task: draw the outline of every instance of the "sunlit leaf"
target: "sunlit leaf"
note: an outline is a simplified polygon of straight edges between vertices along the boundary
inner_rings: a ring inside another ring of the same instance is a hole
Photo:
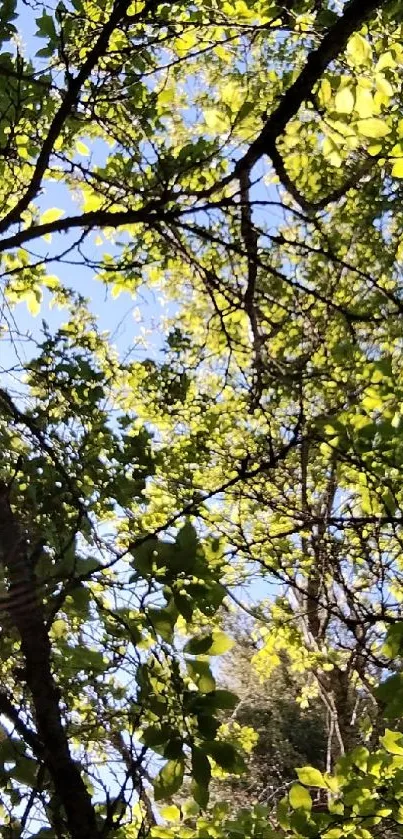
[[[301,809],[305,810],[310,811],[312,807],[312,800],[309,791],[304,787],[296,783],[291,786],[289,794],[289,799],[292,809]]]

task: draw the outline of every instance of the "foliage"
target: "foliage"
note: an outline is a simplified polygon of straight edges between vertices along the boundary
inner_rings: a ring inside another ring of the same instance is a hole
[[[228,731],[227,736],[235,738],[243,750],[248,770],[240,776],[219,777],[211,788],[211,801],[230,801],[238,808],[252,808],[257,803],[273,807],[285,794],[295,779],[295,767],[314,764],[320,770],[326,770],[327,738],[327,724],[325,708],[319,697],[312,698],[307,708],[301,706],[301,692],[306,684],[306,678],[291,674],[288,661],[285,657],[269,677],[263,678],[257,673],[253,661],[256,643],[250,640],[254,633],[253,621],[241,620],[238,615],[235,624],[230,621],[230,631],[237,641],[235,647],[225,658],[220,674],[220,681],[237,695],[238,701],[234,709],[222,713],[223,723]]]
[[[0,393],[0,659],[0,829],[5,837],[64,839],[205,837],[357,836],[361,839],[400,828],[402,787],[402,484],[402,239],[403,117],[401,79],[403,49],[401,4],[391,0],[272,2],[268,0],[172,0],[64,0],[41,7],[5,0],[0,11],[0,219],[2,379]],[[235,813],[227,803],[209,803],[209,789],[243,774],[254,735],[230,725],[225,716],[238,705],[232,692],[218,685],[215,657],[232,653],[223,618],[230,602],[254,615],[255,670],[265,682],[301,686],[301,712],[326,718],[326,763],[291,768],[282,751],[283,770],[294,783],[275,809],[257,801]],[[147,349],[141,329],[129,351],[93,315],[101,283],[108,297],[108,316],[121,301],[163,300],[162,347]],[[190,800],[178,807],[180,790],[191,785]],[[85,268],[99,284],[85,286]]]

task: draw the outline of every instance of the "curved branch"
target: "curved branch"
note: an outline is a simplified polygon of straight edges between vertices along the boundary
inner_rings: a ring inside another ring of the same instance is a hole
[[[268,145],[266,150],[271,159],[274,170],[281,183],[291,196],[307,214],[310,214],[325,209],[327,205],[344,197],[349,190],[356,186],[364,175],[368,173],[375,164],[376,158],[368,158],[358,170],[351,173],[349,177],[338,187],[334,189],[324,197],[316,201],[311,201],[302,194],[288,173],[282,157],[278,150],[275,141]]]

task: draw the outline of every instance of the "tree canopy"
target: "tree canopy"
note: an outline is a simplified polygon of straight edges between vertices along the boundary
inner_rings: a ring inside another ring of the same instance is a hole
[[[41,4],[33,0],[3,0],[0,11],[0,267],[1,271],[0,502],[0,830],[5,839],[238,839],[338,839],[401,835],[403,822],[403,516],[403,92],[403,10],[398,0],[225,0],[70,0]],[[243,679],[249,672],[279,710],[267,744]],[[128,346],[111,325],[123,299],[133,309]],[[235,640],[232,620],[249,616],[245,659],[230,652]],[[281,797],[268,795],[276,741],[284,786]],[[317,755],[301,734],[317,719]],[[285,719],[299,736],[277,736]],[[225,682],[220,656],[233,673]],[[106,295],[102,316],[97,304]]]

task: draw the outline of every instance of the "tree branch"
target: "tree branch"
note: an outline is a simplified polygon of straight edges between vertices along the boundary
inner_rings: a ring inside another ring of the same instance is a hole
[[[316,201],[311,201],[304,196],[299,190],[294,182],[290,177],[288,173],[282,157],[278,150],[275,141],[267,146],[267,152],[271,159],[274,170],[281,183],[292,197],[307,214],[325,209],[327,205],[340,199],[352,188],[356,186],[364,175],[375,165],[375,158],[368,158],[358,170],[354,172],[339,186],[322,198]]]
[[[111,227],[116,229],[121,226],[145,222],[151,225],[155,221],[159,221],[163,218],[172,221],[179,212],[179,208],[176,212],[167,210],[165,202],[161,201],[154,201],[137,210],[126,210],[118,211],[98,210],[64,218],[42,224],[37,224],[21,230],[6,238],[0,240],[0,253],[41,237],[47,234],[67,232],[74,228],[91,229],[102,227]]]
[[[242,171],[249,171],[264,154],[271,154],[275,141],[284,131],[288,123],[297,113],[302,104],[306,101],[324,71],[329,65],[343,50],[349,38],[365,21],[373,12],[387,5],[389,0],[352,0],[347,5],[343,14],[326,34],[318,48],[310,53],[307,58],[305,67],[292,85],[282,96],[278,106],[268,118],[259,136],[252,142],[244,156],[237,162],[234,172],[234,177],[239,177]]]
[[[0,713],[7,717],[9,721],[13,723],[15,729],[26,744],[30,747],[37,758],[42,761],[44,752],[42,743],[36,732],[29,728],[21,719],[16,708],[14,706],[6,693],[0,690]]]
[[[43,745],[43,759],[65,810],[68,824],[72,839],[98,839],[100,835],[92,802],[79,770],[70,753],[68,742],[61,718],[58,691],[51,669],[51,645],[44,621],[41,603],[37,594],[36,581],[33,570],[30,566],[25,536],[10,505],[8,488],[3,482],[0,486],[0,559],[8,578],[10,597],[9,613],[21,638],[21,647],[25,660],[26,681],[32,696],[38,733]],[[26,590],[27,598],[24,610],[13,604],[13,592],[16,588],[20,593],[23,586]]]
[[[116,0],[111,15],[103,27],[96,42],[90,51],[76,76],[70,79],[66,92],[58,109],[51,122],[47,135],[44,140],[29,184],[24,194],[14,207],[4,218],[0,223],[0,234],[8,229],[11,225],[20,221],[22,213],[27,209],[30,203],[36,196],[47,168],[55,143],[58,138],[66,120],[77,103],[81,89],[100,59],[106,52],[111,36],[118,25],[126,16],[131,0]],[[157,5],[157,0],[148,0],[140,12],[130,16],[130,22],[133,23],[144,18],[147,13]]]

